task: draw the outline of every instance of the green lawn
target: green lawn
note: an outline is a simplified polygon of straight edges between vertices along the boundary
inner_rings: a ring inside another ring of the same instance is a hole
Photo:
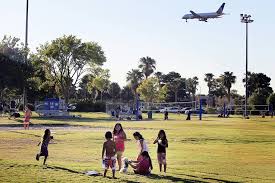
[[[248,120],[244,120],[239,117],[223,119],[208,116],[201,121],[195,118],[188,122],[184,120],[185,116],[170,115],[170,121],[162,121],[162,115],[154,115],[154,121],[126,121],[122,123],[128,138],[124,155],[132,160],[137,157],[137,145],[132,136],[133,132],[138,131],[142,133],[148,143],[154,167],[152,175],[147,177],[134,175],[130,169],[127,175],[117,173],[118,179],[114,180],[108,178],[87,176],[81,173],[90,170],[95,170],[101,172],[101,150],[105,132],[112,129],[116,122],[103,113],[78,113],[83,117],[79,119],[42,119],[35,116],[32,120],[31,130],[27,131],[19,128],[22,124],[21,120],[9,120],[0,116],[0,182],[147,182],[252,182],[275,182],[275,119],[254,117]],[[156,154],[156,146],[153,142],[160,128],[164,129],[167,134],[169,145],[167,152],[168,167],[166,176],[159,176]],[[45,125],[51,126],[55,140],[49,147],[48,168],[43,168],[42,161],[36,162],[35,155],[39,150],[37,145],[45,129]],[[111,171],[107,175],[111,178]]]

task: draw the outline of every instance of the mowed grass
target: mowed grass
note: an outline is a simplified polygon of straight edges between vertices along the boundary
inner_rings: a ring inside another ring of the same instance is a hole
[[[113,129],[116,122],[103,113],[75,113],[82,115],[81,119],[43,119],[34,115],[30,131],[21,130],[22,120],[9,120],[5,118],[0,118],[0,182],[147,182],[262,182],[275,182],[275,119],[253,117],[247,121],[239,117],[235,117],[224,119],[207,116],[200,122],[196,116],[190,121],[185,121],[185,115],[170,115],[169,121],[162,121],[162,114],[154,115],[153,121],[125,121],[121,122],[129,139],[126,144],[125,156],[131,159],[135,159],[137,155],[137,145],[132,135],[136,130],[142,133],[148,143],[154,167],[151,176],[140,176],[133,174],[129,167],[129,174],[117,174],[118,179],[114,180],[109,178],[87,176],[82,173],[91,170],[102,172],[101,165],[101,152],[105,132]],[[159,129],[164,129],[167,134],[169,145],[167,152],[167,160],[168,166],[166,176],[160,176],[156,156],[156,146],[153,142],[157,135]],[[37,145],[46,127],[52,130],[54,137],[53,143],[49,145],[48,168],[42,166],[42,158],[38,163],[35,159],[35,155],[39,150]],[[111,171],[107,175],[111,178]]]

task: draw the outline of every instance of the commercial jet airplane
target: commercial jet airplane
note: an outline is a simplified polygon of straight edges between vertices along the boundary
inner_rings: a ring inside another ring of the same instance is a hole
[[[185,19],[187,23],[188,18],[189,19],[199,19],[197,20],[201,21],[207,22],[208,19],[213,18],[213,19],[216,18],[221,18],[222,15],[226,15],[223,12],[223,11],[225,4],[224,2],[216,12],[208,13],[195,13],[195,12],[191,10],[191,14],[187,14],[182,17],[182,19]]]

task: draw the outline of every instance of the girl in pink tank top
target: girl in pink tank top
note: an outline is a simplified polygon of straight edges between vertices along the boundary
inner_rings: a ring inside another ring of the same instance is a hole
[[[121,124],[119,123],[117,123],[114,128],[113,133],[113,139],[116,145],[117,157],[118,164],[119,166],[119,170],[121,169],[122,161],[121,161],[123,153],[125,149],[124,141],[126,140],[126,135],[123,129]]]

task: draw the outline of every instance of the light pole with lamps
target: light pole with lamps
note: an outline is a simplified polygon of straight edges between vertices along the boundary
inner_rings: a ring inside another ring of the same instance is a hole
[[[240,14],[241,22],[241,23],[245,23],[246,25],[246,74],[245,78],[246,76],[245,83],[245,110],[244,117],[247,118],[248,118],[247,113],[247,104],[248,92],[248,88],[247,90],[248,86],[247,87],[248,79],[248,24],[253,22],[254,20],[251,19],[251,15],[244,14]]]

